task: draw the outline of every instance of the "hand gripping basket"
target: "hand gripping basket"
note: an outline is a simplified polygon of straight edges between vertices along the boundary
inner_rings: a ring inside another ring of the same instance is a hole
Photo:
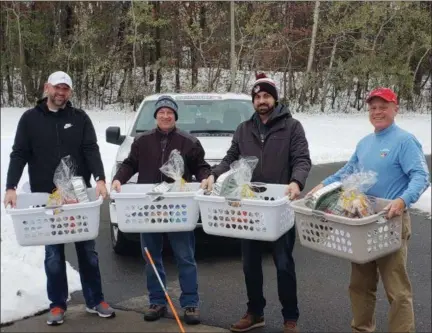
[[[22,246],[28,246],[62,244],[96,239],[99,233],[100,213],[100,207],[104,201],[100,196],[97,200],[95,194],[95,189],[87,189],[90,201],[86,203],[69,204],[53,207],[44,207],[48,201],[49,193],[23,193],[17,195],[17,207],[6,209],[7,214],[11,215],[15,231],[17,242]]]
[[[236,238],[267,241],[275,241],[294,226],[294,212],[290,206],[290,202],[287,196],[285,196],[286,185],[272,184],[266,184],[259,188],[260,193],[256,193],[259,199],[246,199],[238,200],[217,196],[205,195],[202,190],[198,192],[195,198],[199,203],[203,229],[208,234]]]
[[[183,192],[168,192],[157,194],[151,193],[156,184],[126,184],[121,187],[121,192],[111,192],[110,196],[115,202],[118,226],[121,231],[125,233],[139,233],[191,231],[195,229],[199,216],[199,211],[198,204],[194,199],[195,194],[201,184],[197,183],[187,183],[191,191]]]
[[[291,203],[296,215],[296,223],[302,245],[309,248],[338,257],[344,258],[359,264],[369,262],[398,250],[401,246],[402,224],[402,216],[393,217],[391,220],[386,219],[384,214],[383,209],[390,201],[378,198],[374,198],[373,203],[375,207],[374,211],[380,213],[367,217],[354,219],[325,213],[308,208],[305,204],[305,198]]]

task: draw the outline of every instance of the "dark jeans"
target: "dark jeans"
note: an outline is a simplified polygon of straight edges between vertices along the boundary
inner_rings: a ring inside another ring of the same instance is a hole
[[[79,242],[75,243],[79,266],[79,271],[82,287],[83,294],[86,302],[86,306],[91,308],[99,304],[104,298],[101,285],[101,278],[99,268],[98,255],[95,249],[95,240]],[[68,286],[66,271],[66,266],[64,248],[63,244],[45,246],[45,269],[47,277],[47,287],[48,297],[51,302],[50,308],[56,307],[60,307],[67,310]]]
[[[294,227],[272,244],[273,259],[277,270],[277,282],[279,299],[282,306],[282,313],[284,320],[297,321],[299,317],[299,313],[297,301],[297,288],[295,266],[292,254],[294,246],[296,234],[295,227]],[[242,246],[243,266],[248,298],[248,312],[257,315],[263,315],[266,301],[263,295],[263,283],[262,256],[263,242],[247,240],[242,240]]]
[[[198,288],[197,267],[195,259],[195,236],[193,231],[188,232],[177,232],[167,233],[177,264],[179,272],[179,281],[181,289],[180,304],[182,308],[189,307],[198,307],[199,303]],[[163,233],[146,233],[141,235],[141,244],[143,255],[146,261],[147,286],[149,294],[149,304],[166,305],[167,301],[164,292],[152,267],[148,260],[146,253],[145,255],[144,246],[150,252],[159,275],[166,289],[166,278],[162,259],[163,241]]]

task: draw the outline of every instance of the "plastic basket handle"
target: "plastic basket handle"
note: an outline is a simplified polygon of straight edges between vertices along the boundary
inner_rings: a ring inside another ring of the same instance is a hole
[[[242,205],[241,200],[241,199],[230,197],[226,197],[225,199],[229,206],[240,207]]]
[[[144,194],[147,194],[145,195],[152,196],[158,196],[163,195],[163,192],[148,192]]]
[[[251,184],[250,182],[250,187],[253,192],[257,193],[261,193],[267,191],[267,187],[265,183],[257,182],[252,182]]]
[[[376,222],[378,224],[383,224],[387,222],[388,220],[388,218],[386,216],[388,212],[387,210],[382,210],[384,211],[380,211],[377,215],[378,218]]]
[[[45,214],[48,215],[56,215],[63,212],[64,210],[61,208],[64,206],[60,205],[55,205],[53,206],[46,206],[45,209]]]
[[[324,223],[328,222],[328,221],[325,217],[325,213],[317,210],[312,210],[312,215],[315,217],[320,218],[320,221]]]

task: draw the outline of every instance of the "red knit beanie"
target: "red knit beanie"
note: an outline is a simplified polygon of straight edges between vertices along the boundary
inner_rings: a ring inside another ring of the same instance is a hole
[[[276,101],[278,101],[278,95],[275,82],[271,79],[267,77],[264,73],[260,73],[256,75],[256,80],[254,83],[252,90],[252,101],[254,101],[255,95],[260,92],[264,91],[270,94],[275,100]]]

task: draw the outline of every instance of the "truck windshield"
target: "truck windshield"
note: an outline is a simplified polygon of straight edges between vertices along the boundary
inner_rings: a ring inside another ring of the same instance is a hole
[[[193,133],[207,133],[211,134],[218,133],[233,133],[241,122],[247,120],[253,115],[254,111],[253,105],[251,101],[236,99],[225,100],[219,99],[190,99],[186,100],[176,100],[178,107],[178,120],[176,126],[182,130]],[[135,136],[138,133],[154,129],[156,125],[154,117],[154,107],[155,101],[149,101],[144,103],[139,111],[139,115],[133,127],[131,135]]]

